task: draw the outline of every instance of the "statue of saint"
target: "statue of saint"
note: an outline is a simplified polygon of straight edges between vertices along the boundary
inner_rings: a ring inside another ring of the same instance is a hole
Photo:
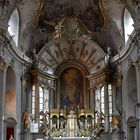
[[[118,110],[115,110],[112,115],[112,129],[114,130],[115,129],[119,129],[121,122],[121,116]]]
[[[27,129],[29,127],[30,121],[30,117],[28,112],[23,112],[23,125],[24,129]]]

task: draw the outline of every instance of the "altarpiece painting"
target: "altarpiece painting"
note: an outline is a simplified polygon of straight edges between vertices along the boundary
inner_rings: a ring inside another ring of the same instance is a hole
[[[68,107],[66,108],[73,109],[78,107],[82,107],[83,103],[83,88],[82,90],[83,84],[83,76],[80,70],[79,70],[75,68],[69,68],[65,70],[64,70],[61,75],[60,82],[60,100],[61,108]]]

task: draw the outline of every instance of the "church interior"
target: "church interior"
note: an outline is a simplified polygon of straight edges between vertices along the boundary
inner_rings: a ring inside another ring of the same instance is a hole
[[[0,140],[92,140],[140,140],[140,0],[1,0],[0,3]]]

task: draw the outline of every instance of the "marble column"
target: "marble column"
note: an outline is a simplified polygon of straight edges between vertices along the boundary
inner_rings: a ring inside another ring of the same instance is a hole
[[[91,80],[90,82],[90,90],[89,88],[90,92],[89,90],[90,94],[90,109],[93,109],[94,111],[95,107],[95,91],[93,86],[93,82]]]
[[[52,121],[52,117],[49,118],[50,120],[49,119],[50,123],[50,129],[52,129],[52,123],[53,125]]]
[[[34,81],[33,85],[35,85],[35,122],[39,124],[39,79],[37,78],[39,78],[37,74],[35,74],[34,77]]]
[[[112,111],[114,112],[116,109],[117,104],[116,101],[117,100],[116,97],[116,88],[113,84],[112,86]]]
[[[104,109],[105,113],[104,111],[105,115],[105,132],[108,132],[109,130],[109,99],[108,90],[108,86],[106,83],[104,86],[104,107],[105,111]]]
[[[137,59],[138,59],[136,63],[136,70],[137,84],[137,96],[136,111],[136,116],[138,120],[138,129],[137,133],[138,131],[137,137],[138,135],[138,139],[140,139],[140,85],[139,87],[140,83],[140,19],[136,19],[138,20],[135,20],[135,22],[133,26],[134,26],[136,33],[136,38],[135,43],[136,41],[135,45],[137,46]]]
[[[140,60],[139,60],[136,66],[136,70],[137,84],[137,98],[136,111],[136,116],[138,120],[138,139],[140,139],[140,85],[139,87],[140,83]]]
[[[4,67],[1,73],[2,75],[1,79],[2,83],[0,86],[2,87],[1,91],[2,95],[1,97],[2,101],[1,104],[2,102],[1,106],[2,108],[0,109],[2,109],[1,113],[1,117],[0,120],[1,118],[0,123],[1,123],[0,126],[1,124],[0,129],[0,139],[3,140],[5,139],[5,132],[6,134],[5,129],[4,123],[5,115],[5,96],[6,82],[6,67]]]
[[[22,100],[21,95],[21,74],[20,70],[16,70],[16,118],[17,122],[16,129],[16,139],[21,139],[21,120],[22,122],[21,117],[21,104]]]
[[[32,111],[29,109],[28,103],[29,104],[27,99],[28,99],[26,91],[27,89],[27,80],[25,76],[24,78],[24,74],[22,74],[21,81],[21,99],[22,97],[21,106],[22,112],[26,111],[28,112]]]

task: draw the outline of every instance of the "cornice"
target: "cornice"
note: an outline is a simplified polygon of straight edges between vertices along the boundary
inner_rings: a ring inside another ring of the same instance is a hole
[[[32,64],[33,63],[31,59],[25,55],[25,53],[20,50],[16,47],[15,43],[9,33],[7,31],[6,36],[10,42],[10,45],[7,45],[7,48],[10,52],[19,62],[28,64]]]
[[[114,63],[118,61],[121,62],[125,60],[130,54],[134,48],[135,46],[133,43],[134,40],[133,40],[136,35],[136,33],[134,30],[133,33],[131,35],[130,39],[128,40],[126,45],[124,46],[126,47],[121,48],[123,49],[118,50],[117,56],[116,54],[113,58],[112,56],[111,62]]]
[[[92,75],[87,76],[87,77],[91,82],[93,79],[94,83],[94,86],[103,83],[101,84],[108,83],[106,84],[112,83],[113,79],[114,78],[110,75],[113,73],[113,70],[108,68],[104,69],[103,69],[96,73]]]
[[[34,76],[41,76],[43,78],[47,78],[49,80],[53,80],[57,79],[57,76],[50,75],[43,72],[37,69],[35,70],[31,70],[30,73]]]

